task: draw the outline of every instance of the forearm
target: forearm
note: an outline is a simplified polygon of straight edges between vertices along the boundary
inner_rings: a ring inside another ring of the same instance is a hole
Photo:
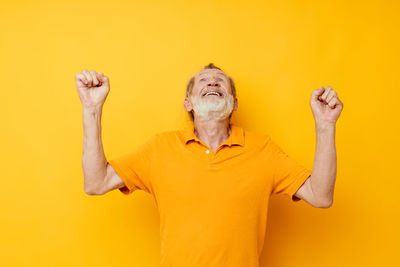
[[[95,192],[99,190],[102,183],[106,175],[107,165],[107,161],[104,154],[101,136],[101,118],[102,110],[101,108],[89,109],[83,108],[83,124],[84,128],[83,149],[82,165],[84,176],[84,187],[86,192]]]
[[[313,167],[312,174],[310,178],[310,182],[315,200],[321,203],[332,203],[333,199],[334,189],[336,177],[337,167],[337,163],[335,143],[335,125],[320,125],[316,124],[316,145],[314,162]]]

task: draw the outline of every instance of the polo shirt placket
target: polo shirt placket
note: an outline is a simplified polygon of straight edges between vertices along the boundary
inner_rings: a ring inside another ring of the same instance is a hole
[[[230,125],[231,133],[226,141],[219,146],[215,152],[214,152],[202,141],[195,135],[194,130],[194,125],[187,126],[183,132],[185,139],[185,145],[191,145],[189,141],[195,141],[196,145],[202,146],[200,148],[196,148],[193,152],[197,154],[200,153],[200,156],[206,159],[207,163],[207,170],[218,170],[218,162],[220,161],[222,154],[221,152],[225,149],[229,149],[235,144],[243,146],[244,142],[243,129],[231,123]]]

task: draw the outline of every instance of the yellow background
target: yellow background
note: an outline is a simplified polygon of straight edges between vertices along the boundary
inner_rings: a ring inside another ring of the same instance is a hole
[[[127,197],[115,190],[101,196],[87,196],[83,189],[83,175],[81,165],[83,132],[81,105],[75,85],[75,74],[85,69],[102,72],[110,78],[111,89],[103,109],[102,136],[106,157],[110,159],[130,151],[156,132],[181,128],[189,119],[183,107],[185,87],[189,78],[207,64],[213,62],[236,80],[239,108],[231,120],[246,129],[270,134],[287,153],[308,167],[312,168],[315,145],[314,121],[309,103],[312,90],[322,86],[332,86],[344,105],[336,130],[338,166],[334,203],[330,209],[317,209],[302,201],[295,203],[284,197],[271,197],[266,240],[260,266],[285,267],[298,266],[394,266],[400,263],[398,255],[400,231],[398,196],[400,183],[399,166],[399,4],[395,1],[116,1],[2,1],[0,10],[1,132],[1,176],[0,266],[159,266],[159,222],[155,204],[150,195],[140,190]]]

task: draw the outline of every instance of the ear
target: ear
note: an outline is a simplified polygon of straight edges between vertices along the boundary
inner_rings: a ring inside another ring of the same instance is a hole
[[[193,107],[191,103],[187,97],[184,99],[184,109],[185,107],[186,111],[191,112],[193,109]]]
[[[238,108],[238,99],[236,98],[235,97],[233,110],[237,110]]]

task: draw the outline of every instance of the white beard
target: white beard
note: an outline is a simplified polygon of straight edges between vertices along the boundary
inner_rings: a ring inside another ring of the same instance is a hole
[[[232,95],[227,95],[229,96],[221,98],[216,96],[207,96],[203,97],[197,96],[196,97],[190,96],[190,99],[193,105],[194,112],[197,120],[202,121],[208,121],[213,120],[218,121],[226,119],[230,115],[233,110],[233,104],[234,100]]]

